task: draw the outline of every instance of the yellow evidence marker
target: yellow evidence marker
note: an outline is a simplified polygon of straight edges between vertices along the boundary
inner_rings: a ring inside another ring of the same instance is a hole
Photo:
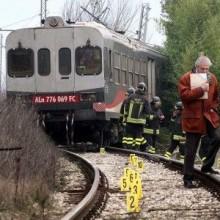
[[[129,187],[128,178],[123,176],[120,178],[120,190],[123,192],[129,191]]]
[[[143,172],[144,168],[144,164],[143,160],[138,160],[137,167],[139,172]]]
[[[106,152],[104,147],[101,147],[100,150],[100,154],[104,155]]]
[[[128,192],[130,193],[127,193],[126,197],[127,209],[128,212],[140,212],[140,210],[138,196],[137,194],[132,193]]]
[[[131,169],[127,167],[125,168],[124,169],[124,177],[128,177],[129,175],[129,170],[131,170]]]
[[[135,181],[131,186],[131,193],[137,194],[139,201],[142,197],[143,199],[142,187],[141,180],[135,180]]]
[[[129,164],[132,164],[132,158],[136,155],[134,154],[130,154],[129,157]]]

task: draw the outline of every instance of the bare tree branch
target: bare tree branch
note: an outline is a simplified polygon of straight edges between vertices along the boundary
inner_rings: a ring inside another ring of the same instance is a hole
[[[137,15],[138,10],[140,9],[140,5],[136,5],[134,8],[134,4],[132,0],[119,0],[115,1],[105,0],[88,0],[83,4],[78,0],[67,0],[64,6],[63,12],[63,16],[65,20],[80,21],[93,21],[95,20],[105,24],[112,29],[118,31],[127,31],[132,24]],[[80,7],[85,9],[80,9]]]

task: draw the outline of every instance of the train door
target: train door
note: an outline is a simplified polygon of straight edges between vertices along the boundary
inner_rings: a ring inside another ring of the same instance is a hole
[[[48,93],[54,93],[73,92],[73,74],[71,74],[72,67],[71,66],[71,47],[70,42],[73,42],[72,38],[72,34],[64,28],[49,29],[45,28],[46,29],[36,29],[36,46],[35,48],[37,56],[36,57],[37,72],[36,81],[36,87],[37,92]],[[65,64],[68,63],[68,66]]]
[[[74,57],[74,49],[73,51],[74,46],[73,33],[73,28],[59,28],[55,33],[55,43],[56,59],[55,57],[56,63],[56,84],[57,92],[73,92],[74,90],[74,73],[73,75],[74,69],[74,61],[73,63]]]

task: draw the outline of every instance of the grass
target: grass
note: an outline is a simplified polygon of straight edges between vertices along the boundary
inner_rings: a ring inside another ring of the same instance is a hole
[[[43,219],[44,214],[44,210],[48,203],[50,193],[54,190],[56,163],[57,159],[57,151],[52,142],[41,128],[37,126],[37,114],[31,105],[24,104],[22,100],[18,101],[12,100],[1,100],[0,105],[0,149],[9,148],[22,148],[21,150],[7,151],[0,151],[0,210],[7,210],[7,212],[0,211],[0,220],[2,216],[9,211],[11,214],[10,219],[18,219],[14,217],[15,213],[20,213],[19,215],[23,216],[24,220],[26,215],[28,219]]]

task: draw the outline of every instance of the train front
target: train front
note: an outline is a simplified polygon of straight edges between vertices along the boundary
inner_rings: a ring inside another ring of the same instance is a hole
[[[94,107],[98,103],[104,103],[104,90],[105,84],[103,68],[103,39],[101,34],[96,28],[83,25],[65,26],[62,20],[58,17],[49,17],[46,21],[44,27],[22,29],[14,31],[8,36],[6,41],[7,67],[6,88],[8,97],[23,97],[36,106],[39,113],[39,122],[47,129],[62,133],[66,137],[67,143],[72,143],[75,141],[80,141],[87,136],[89,141],[95,142],[99,142],[102,137],[102,132],[106,125],[106,119],[104,111],[96,111]]]

